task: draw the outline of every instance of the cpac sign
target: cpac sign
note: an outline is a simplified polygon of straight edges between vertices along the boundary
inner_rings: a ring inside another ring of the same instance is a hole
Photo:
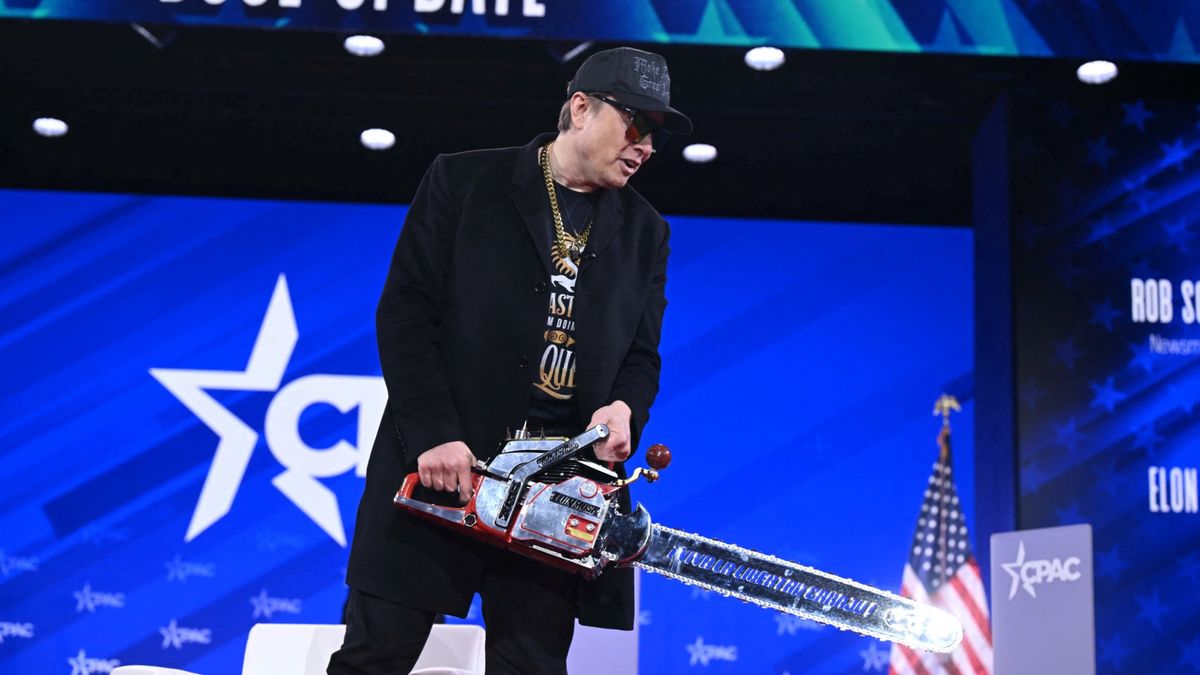
[[[285,275],[280,275],[244,371],[193,370],[152,368],[149,373],[221,438],[184,539],[189,542],[225,516],[231,509],[258,438],[258,432],[215,400],[207,389],[261,392],[276,392],[268,408],[263,425],[268,448],[284,469],[271,483],[341,546],[347,543],[336,495],[316,479],[340,475],[352,469],[364,476],[377,425],[386,404],[386,388],[381,377],[314,374],[293,380],[281,388],[282,378],[299,337]],[[358,408],[356,446],[341,439],[330,448],[310,448],[300,436],[298,422],[303,411],[316,404],[329,404],[344,414]]]
[[[1019,585],[1027,591],[1031,597],[1036,598],[1035,585],[1060,581],[1077,581],[1081,576],[1079,571],[1080,557],[1069,557],[1065,561],[1059,558],[1048,560],[1025,560],[1025,549],[1024,542],[1020,542],[1017,559],[1013,562],[1000,565],[1013,578],[1009,596],[1010,601],[1015,597]]]

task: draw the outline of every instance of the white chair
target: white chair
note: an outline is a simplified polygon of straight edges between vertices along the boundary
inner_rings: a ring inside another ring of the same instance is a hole
[[[325,675],[330,655],[343,643],[345,625],[295,624],[278,624],[262,623],[253,626],[249,634],[243,664],[242,675]],[[413,675],[483,675],[485,661],[485,630],[475,625],[437,624],[434,628],[413,670]],[[149,666],[122,666],[112,670],[112,675],[198,675],[187,671]]]

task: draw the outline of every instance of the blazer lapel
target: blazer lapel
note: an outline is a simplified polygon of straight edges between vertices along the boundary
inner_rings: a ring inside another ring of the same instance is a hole
[[[554,274],[550,248],[551,243],[546,234],[553,232],[549,202],[543,175],[538,164],[537,157],[538,149],[554,137],[550,134],[545,134],[538,137],[531,143],[523,147],[519,154],[513,174],[514,190],[510,197],[526,226],[532,244],[537,251],[548,277]]]
[[[623,205],[616,190],[603,190],[597,202],[592,235],[590,236],[585,252],[599,256],[617,236],[625,225]]]

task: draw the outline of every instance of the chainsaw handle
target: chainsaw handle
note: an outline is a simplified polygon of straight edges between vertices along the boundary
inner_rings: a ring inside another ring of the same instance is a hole
[[[405,478],[397,494],[398,497],[402,497],[408,499],[412,499],[416,486],[420,484],[420,478],[419,473],[414,472],[408,474]]]

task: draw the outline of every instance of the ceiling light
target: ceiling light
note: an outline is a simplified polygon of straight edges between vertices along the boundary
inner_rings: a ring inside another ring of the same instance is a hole
[[[753,69],[763,71],[773,70],[781,66],[785,60],[784,52],[776,47],[761,46],[749,50],[745,55],[744,60],[747,66]]]
[[[1117,66],[1112,62],[1101,60],[1097,60],[1084,63],[1078,67],[1076,73],[1079,80],[1087,84],[1103,84],[1109,82],[1117,76],[1118,72]]]
[[[693,163],[707,163],[713,161],[717,156],[717,150],[714,146],[709,144],[698,143],[686,146],[683,150],[683,155],[686,160]]]
[[[384,51],[384,44],[382,40],[376,37],[367,35],[355,35],[347,37],[344,41],[344,49],[351,54],[362,57],[369,57],[378,55]]]
[[[391,132],[385,129],[377,128],[372,128],[361,131],[360,138],[361,143],[367,148],[373,150],[386,150],[394,146],[395,140],[395,135]]]
[[[33,128],[36,133],[46,138],[60,137],[66,135],[68,131],[68,125],[63,121],[59,119],[47,117],[35,119],[33,124]]]

